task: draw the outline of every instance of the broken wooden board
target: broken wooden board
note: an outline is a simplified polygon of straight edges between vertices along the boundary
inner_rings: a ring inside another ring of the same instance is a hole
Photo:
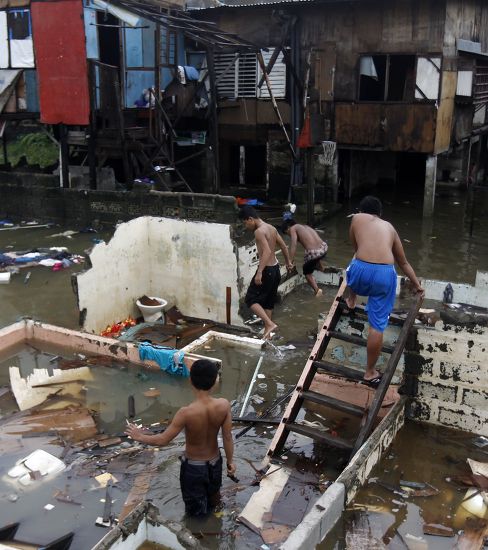
[[[5,434],[28,434],[39,433],[44,434],[48,432],[57,433],[66,440],[72,442],[77,442],[86,439],[93,438],[98,432],[95,422],[88,409],[81,407],[67,407],[67,408],[39,411],[28,413],[19,413],[12,415],[5,420],[0,427],[0,435]]]
[[[488,521],[483,519],[468,517],[462,534],[460,536],[455,547],[456,550],[481,550],[484,546],[484,540],[488,535]]]
[[[20,410],[23,411],[33,407],[42,403],[51,395],[60,389],[60,394],[67,394],[74,395],[78,393],[81,388],[79,381],[91,380],[92,376],[90,368],[86,366],[65,371],[57,369],[50,375],[48,369],[36,369],[26,378],[21,378],[19,367],[10,367],[9,369],[11,388]]]
[[[450,527],[445,526],[441,524],[427,524],[427,523],[423,525],[423,533],[427,535],[439,536],[448,537],[454,537],[456,532]]]
[[[144,500],[150,488],[152,479],[156,472],[156,449],[147,449],[147,452],[151,452],[153,456],[151,462],[147,461],[145,470],[136,476],[134,480],[133,485],[124,503],[122,510],[119,515],[118,519],[119,523],[123,521],[126,516],[139,504]]]
[[[271,465],[267,476],[261,480],[259,490],[253,494],[238,518],[240,521],[254,531],[259,533],[264,526],[265,520],[262,516],[272,511],[273,504],[282,491],[291,474],[291,470],[287,468],[281,468]]]
[[[310,387],[312,391],[367,409],[371,404],[374,398],[376,390],[360,383],[339,378],[327,374],[317,373]],[[378,413],[378,418],[383,418],[388,413],[390,409],[400,398],[397,390],[398,386],[390,385],[384,399],[381,407]],[[313,404],[307,402],[307,409],[315,410]]]

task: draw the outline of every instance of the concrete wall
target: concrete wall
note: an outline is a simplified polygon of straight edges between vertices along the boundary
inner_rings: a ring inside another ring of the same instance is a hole
[[[213,221],[224,223],[234,223],[237,218],[237,209],[234,197],[193,193],[95,191],[59,188],[59,181],[56,185],[53,175],[0,173],[0,216],[16,219],[38,219],[76,226],[88,226],[95,220],[107,225],[114,225],[121,221],[127,221],[140,216],[149,215],[196,220]]]
[[[488,373],[485,359],[488,348],[488,333],[486,327],[476,326],[470,328],[444,324],[440,322],[433,329],[419,328],[417,332],[418,353],[409,353],[405,359],[405,369],[408,392],[414,398],[408,409],[409,416],[416,419],[488,436]]]
[[[245,277],[238,277],[238,256],[229,225],[187,221],[165,218],[141,217],[120,225],[109,243],[96,245],[90,256],[92,268],[77,276],[79,310],[86,310],[84,329],[91,332],[99,332],[109,324],[126,318],[129,314],[135,317],[141,316],[134,302],[143,294],[161,297],[174,304],[186,315],[226,322],[226,288],[231,287],[231,324],[242,324],[242,320],[238,313],[240,297],[252,275],[252,269],[243,267],[251,263],[252,254],[241,258]]]

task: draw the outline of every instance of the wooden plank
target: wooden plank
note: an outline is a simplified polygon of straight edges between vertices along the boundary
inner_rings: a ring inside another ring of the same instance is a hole
[[[332,363],[328,361],[316,361],[312,364],[317,371],[339,376],[349,380],[359,382],[363,380],[363,373],[360,371],[352,368],[337,364]]]
[[[296,423],[287,423],[288,430],[311,438],[317,441],[336,448],[349,451],[352,449],[354,444],[342,438],[333,436],[327,433],[314,428]]]
[[[335,409],[346,413],[355,416],[361,417],[365,414],[365,410],[362,408],[344,401],[339,400],[313,391],[302,391],[301,396],[305,401],[309,401]]]
[[[330,331],[329,334],[331,338],[340,340],[365,347],[367,346],[367,339],[354,335],[336,331]],[[382,352],[391,354],[395,351],[396,347],[387,345],[383,345],[381,349]]]

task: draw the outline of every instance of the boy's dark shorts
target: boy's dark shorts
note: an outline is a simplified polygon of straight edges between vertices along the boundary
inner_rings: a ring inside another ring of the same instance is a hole
[[[266,266],[263,271],[261,285],[256,285],[254,281],[255,275],[253,278],[246,293],[245,302],[248,307],[256,303],[260,305],[265,309],[273,309],[277,298],[277,292],[281,277],[279,263],[274,266]]]
[[[325,254],[315,259],[310,260],[304,263],[303,266],[303,274],[306,275],[312,274],[315,270],[320,270],[319,262],[327,256],[326,252]]]
[[[222,458],[219,454],[219,456],[209,461],[200,461],[190,460],[185,457],[181,457],[180,478],[180,485],[185,507],[186,514],[190,516],[200,516],[208,514],[211,510],[214,504],[212,501],[219,493],[222,482]]]

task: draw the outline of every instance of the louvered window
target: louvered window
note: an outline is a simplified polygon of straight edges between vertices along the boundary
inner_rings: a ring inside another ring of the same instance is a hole
[[[269,93],[265,82],[259,90],[257,85],[262,75],[261,67],[260,68],[255,54],[241,54],[232,67],[226,70],[235,58],[235,53],[223,53],[216,56],[215,61],[215,68],[216,76],[219,80],[217,86],[219,98],[257,97],[265,99],[269,98]],[[284,98],[286,94],[286,67],[283,61],[283,55],[280,53],[269,75],[273,94],[277,98]],[[270,49],[268,52],[262,51],[264,61],[266,65],[271,57],[274,49]]]

